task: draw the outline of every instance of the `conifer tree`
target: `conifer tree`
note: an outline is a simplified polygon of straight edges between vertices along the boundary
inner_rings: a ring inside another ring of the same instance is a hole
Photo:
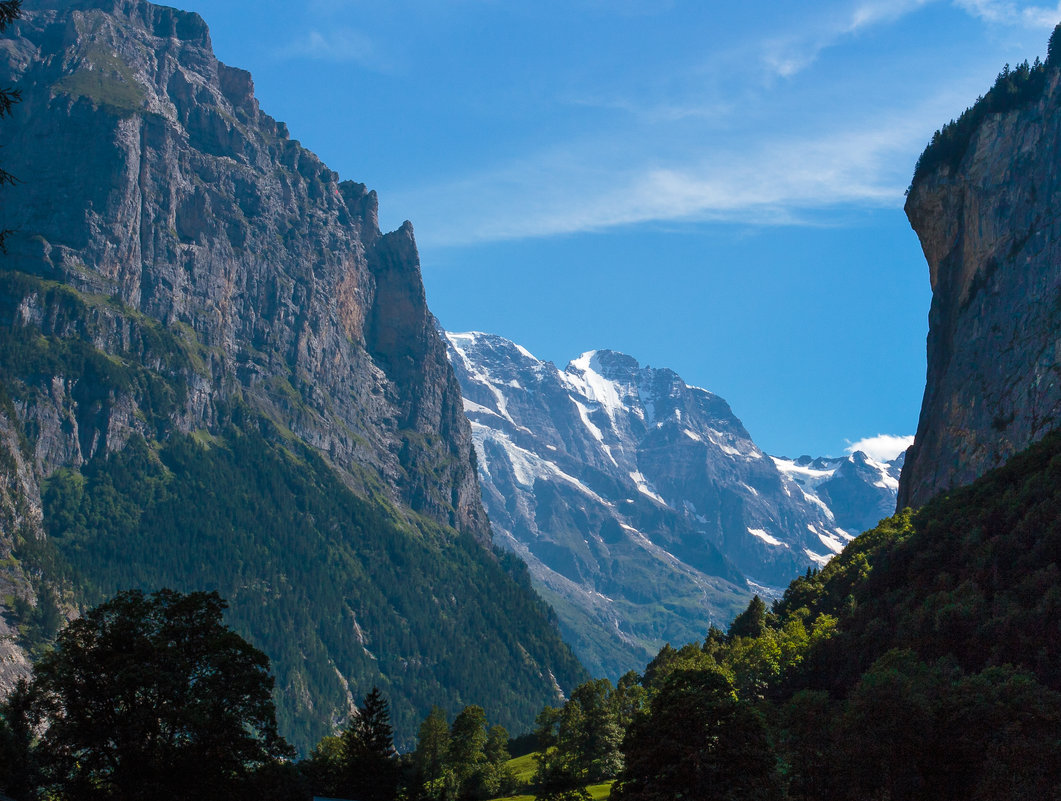
[[[343,791],[346,797],[360,801],[392,801],[396,796],[399,777],[397,754],[393,744],[393,731],[390,723],[389,704],[378,687],[374,687],[365,698],[350,726],[341,734],[345,759]]]
[[[728,636],[733,637],[758,637],[763,631],[766,625],[767,612],[765,602],[756,594],[750,602],[746,610],[737,615],[729,627]]]

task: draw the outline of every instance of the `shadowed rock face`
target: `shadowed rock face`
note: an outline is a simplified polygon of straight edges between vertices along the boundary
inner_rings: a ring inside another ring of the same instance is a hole
[[[436,520],[489,538],[471,462],[471,441],[457,388],[426,304],[411,225],[384,236],[378,228],[375,193],[339,177],[287,135],[286,127],[260,112],[249,73],[222,65],[213,55],[205,22],[196,15],[137,1],[27,2],[23,19],[0,44],[0,69],[5,85],[19,85],[25,98],[1,133],[6,168],[26,180],[3,194],[3,225],[14,230],[4,268],[67,284],[81,293],[102,299],[92,320],[70,319],[34,292],[5,302],[6,313],[37,326],[44,335],[90,335],[96,348],[159,360],[137,333],[140,314],[183,338],[194,359],[179,370],[189,392],[168,416],[175,430],[212,429],[220,406],[239,399],[322,451],[354,487],[378,481],[396,502]],[[19,417],[39,430],[35,455],[42,475],[120,447],[133,431],[145,432],[138,398],[119,394],[91,415],[75,396],[77,376],[54,376],[55,392],[28,402]]]
[[[970,482],[1059,425],[1061,409],[1061,220],[1056,211],[1061,200],[1061,92],[1057,67],[1049,67],[1043,96],[1008,112],[988,115],[972,136],[967,151],[955,170],[945,164],[914,181],[905,208],[928,261],[932,288],[926,389],[916,438],[903,469],[898,506],[920,506],[937,493]]]
[[[247,634],[277,637],[273,612],[317,610],[321,598],[340,599],[333,616],[284,633],[284,654],[271,654],[282,708],[308,738],[347,718],[350,701],[376,683],[395,694],[393,713],[404,746],[411,746],[417,723],[434,704],[482,703],[493,719],[514,728],[530,726],[535,712],[585,676],[521,573],[493,554],[460,390],[425,299],[411,224],[387,235],[378,230],[376,193],[337,176],[258,108],[249,74],[216,61],[205,24],[198,16],[133,0],[26,2],[22,17],[0,40],[0,85],[20,87],[24,99],[0,128],[0,159],[23,182],[0,191],[0,227],[15,229],[0,263],[0,596],[32,600],[42,587],[73,609],[87,600],[64,576],[30,579],[12,552],[42,538],[72,563],[89,545],[65,548],[65,531],[53,529],[45,489],[119,463],[121,455],[162,453],[173,442],[226,447],[246,433],[261,434],[277,463],[303,466],[317,489],[346,486],[364,501],[341,509],[382,508],[375,539],[396,535],[365,553],[354,516],[318,524],[304,506],[296,509],[310,534],[284,552],[250,539],[277,578],[251,617],[246,599],[227,595]],[[167,558],[176,564],[186,544],[175,536],[130,579],[155,590]],[[28,665],[7,638],[0,643],[0,694]],[[466,678],[498,672],[496,698],[473,697]],[[94,555],[118,553],[105,519],[93,532]],[[240,578],[234,594],[256,583],[212,562],[201,569]],[[453,637],[430,626],[432,596]],[[231,531],[211,517],[205,534],[224,541]],[[22,613],[0,616],[0,638]],[[415,596],[419,618],[401,606]],[[358,604],[368,598],[375,606],[371,618]],[[249,464],[245,486],[261,475]],[[118,581],[101,570],[90,581]],[[183,573],[179,581],[200,582],[199,574]],[[253,523],[238,533],[254,538]]]

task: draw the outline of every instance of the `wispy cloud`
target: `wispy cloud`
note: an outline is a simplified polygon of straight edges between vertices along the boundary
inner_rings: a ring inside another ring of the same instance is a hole
[[[1016,25],[1034,28],[1051,29],[1061,21],[1061,2],[1053,6],[1030,5],[1002,0],[955,0],[955,5],[970,14],[988,23],[1011,26]]]
[[[823,51],[852,36],[878,25],[893,23],[936,0],[876,0],[856,4],[842,13],[823,16],[803,30],[786,36],[772,39],[765,43],[763,60],[769,71],[778,76],[788,78],[805,69],[815,62]]]
[[[865,438],[849,444],[845,449],[845,453],[852,454],[859,450],[876,461],[886,462],[894,459],[913,444],[914,436],[910,435],[903,436],[883,434],[879,434],[873,437]]]
[[[300,58],[336,62],[350,62],[373,68],[378,71],[385,71],[387,62],[370,37],[354,29],[346,27],[339,27],[328,31],[312,30],[296,38],[277,51],[277,56],[286,59],[295,59]]]
[[[691,120],[717,120],[726,118],[739,110],[735,102],[729,101],[706,102],[704,101],[694,102],[683,99],[674,101],[662,100],[636,100],[620,97],[602,97],[579,96],[565,98],[563,102],[571,106],[623,112],[638,118],[646,124],[662,124],[680,122]]]
[[[817,138],[760,138],[681,162],[660,163],[598,142],[553,149],[453,183],[390,194],[390,201],[417,220],[417,238],[436,246],[567,234],[649,222],[724,221],[755,225],[799,223],[817,211],[849,205],[881,207],[900,204],[909,176],[904,167],[925,140],[928,125],[917,115],[897,114],[892,118],[875,118],[860,128],[836,132]]]

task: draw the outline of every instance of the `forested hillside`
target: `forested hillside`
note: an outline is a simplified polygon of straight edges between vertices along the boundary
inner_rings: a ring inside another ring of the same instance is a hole
[[[1058,431],[968,487],[939,497],[917,512],[904,511],[858,537],[827,565],[793,581],[782,597],[771,605],[756,597],[725,631],[712,627],[702,642],[663,648],[641,674],[627,674],[614,688],[606,679],[582,684],[562,707],[546,707],[538,717],[536,769],[525,785],[540,798],[586,799],[614,780],[609,797],[623,801],[661,801],[678,798],[721,798],[745,801],[1001,800],[1061,798],[1061,581],[1061,435]],[[427,798],[441,798],[425,787],[413,788]]]
[[[651,699],[624,743],[627,771],[619,775],[620,799],[672,798],[710,776],[735,776],[750,765],[741,751],[726,744],[725,733],[756,743],[775,757],[760,761],[734,798],[861,799],[993,799],[1061,797],[1061,576],[1061,434],[1054,434],[970,486],[937,498],[916,513],[904,512],[859,537],[826,567],[796,580],[771,608],[756,598],[725,632],[712,630],[703,643],[664,649],[643,674]],[[729,709],[729,723],[710,723],[709,710]],[[717,742],[705,735],[722,724]]]

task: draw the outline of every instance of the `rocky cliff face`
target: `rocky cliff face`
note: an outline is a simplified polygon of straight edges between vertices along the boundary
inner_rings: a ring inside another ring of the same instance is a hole
[[[1061,71],[1052,65],[1046,68],[1042,91],[1006,111],[982,114],[964,149],[915,178],[906,205],[907,216],[920,239],[929,266],[932,289],[926,390],[916,437],[903,470],[898,505],[921,505],[935,494],[971,481],[1059,425],[1061,409],[1061,220],[1056,211],[1061,198]]]
[[[591,670],[611,676],[642,665],[665,643],[700,639],[712,623],[724,628],[755,591],[770,592],[761,585],[780,586],[811,565],[822,565],[862,528],[843,529],[825,499],[835,502],[846,525],[874,524],[894,507],[896,481],[888,466],[872,463],[861,454],[837,460],[777,460],[761,452],[722,397],[688,385],[673,371],[640,366],[634,358],[610,350],[587,353],[561,370],[502,337],[478,333],[446,334],[476,441],[484,497],[496,540],[525,558],[539,591],[556,607],[568,641]]]
[[[23,180],[0,194],[0,227],[14,230],[0,264],[0,485],[0,589],[22,604],[0,624],[42,628],[55,622],[54,607],[43,614],[34,593],[74,607],[125,586],[223,589],[243,630],[281,647],[273,656],[286,721],[300,724],[303,748],[346,716],[350,700],[376,682],[393,693],[399,735],[407,742],[431,704],[482,703],[497,723],[528,727],[535,711],[583,675],[526,584],[512,581],[491,551],[462,397],[425,299],[411,224],[387,235],[378,230],[376,193],[338,177],[257,106],[250,74],[218,62],[201,17],[139,0],[26,0],[22,18],[0,38],[0,84],[20,88],[24,98],[0,132],[4,167]],[[292,523],[266,540],[249,513],[210,484],[239,487]],[[497,697],[479,697],[467,665],[492,664]],[[261,458],[213,481],[198,474],[209,465],[231,465],[241,452]],[[187,515],[187,542],[159,535],[198,503],[203,516]],[[0,672],[10,677],[26,667],[16,650],[0,652]],[[418,620],[438,608],[445,625]],[[334,608],[327,622],[304,613]],[[246,572],[268,563],[268,577]],[[33,558],[33,582],[22,567]]]
[[[14,230],[5,269],[61,283],[89,298],[98,298],[90,321],[72,319],[32,288],[7,305],[17,322],[38,326],[44,336],[90,335],[96,347],[146,362],[164,360],[141,330],[156,323],[177,336],[189,363],[166,365],[185,379],[189,390],[166,415],[174,428],[185,431],[216,426],[219,405],[236,398],[280,422],[324,453],[356,485],[377,478],[395,501],[443,523],[486,535],[457,388],[425,301],[411,225],[384,236],[377,226],[375,194],[361,185],[343,181],[258,108],[249,73],[222,65],[213,55],[205,22],[196,15],[131,0],[30,4],[2,47],[3,81],[21,87],[25,99],[2,136],[6,167],[25,181],[4,193],[4,226]],[[75,376],[56,375],[50,392],[27,400],[20,417],[38,430],[35,457],[42,475],[120,447],[132,432],[147,433],[136,393],[117,394],[92,413],[76,396]]]

